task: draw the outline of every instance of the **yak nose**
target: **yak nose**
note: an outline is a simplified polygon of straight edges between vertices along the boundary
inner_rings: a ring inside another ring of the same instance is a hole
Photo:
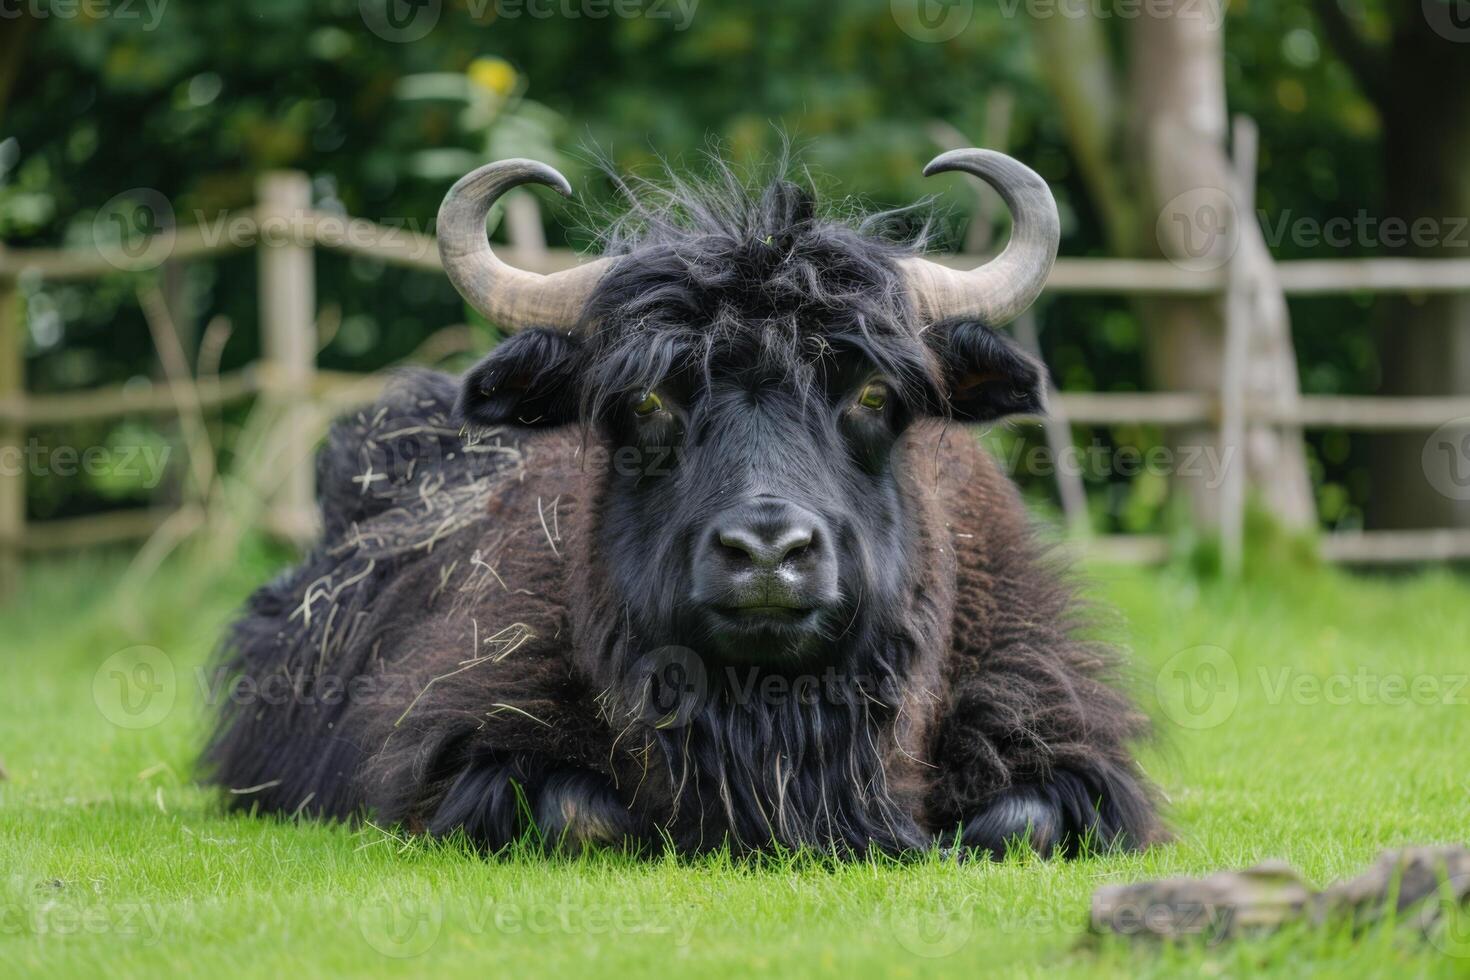
[[[798,553],[812,545],[816,532],[814,520],[806,519],[812,516],[799,511],[793,514],[724,527],[717,530],[717,539],[724,548],[738,556],[742,554],[756,569],[767,570],[773,569],[791,557],[800,557]]]
[[[831,604],[837,591],[837,563],[829,530],[817,515],[789,501],[773,498],[756,498],[720,514],[707,531],[696,568],[697,591],[705,601],[727,611],[770,614],[808,611]]]

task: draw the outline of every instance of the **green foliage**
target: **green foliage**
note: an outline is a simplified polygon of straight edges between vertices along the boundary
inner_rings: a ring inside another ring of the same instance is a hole
[[[8,105],[0,107],[0,236],[15,246],[91,242],[99,213],[136,206],[138,188],[162,193],[180,224],[218,219],[250,204],[257,175],[283,166],[309,171],[319,207],[426,230],[451,176],[488,157],[516,153],[556,160],[594,208],[611,201],[613,186],[588,163],[602,154],[620,171],[692,166],[709,139],[738,164],[756,164],[792,137],[815,182],[832,197],[890,206],[934,195],[953,244],[976,205],[976,190],[958,177],[923,181],[919,169],[936,151],[936,122],[978,144],[987,132],[988,96],[1002,88],[1013,96],[1008,148],[1035,165],[1058,191],[1068,255],[1102,255],[1104,241],[1041,74],[1061,67],[1036,63],[1024,18],[1027,4],[976,4],[969,27],[947,43],[918,42],[901,28],[890,1],[747,0],[738,4],[699,3],[691,18],[642,16],[530,16],[527,4],[442,0],[436,27],[413,43],[393,43],[368,30],[364,16],[379,0],[271,0],[246,4],[166,4],[156,20],[138,3],[135,16],[47,17],[34,34]],[[1254,115],[1262,129],[1260,205],[1265,217],[1324,220],[1379,205],[1378,119],[1320,36],[1309,0],[1229,4],[1227,66],[1232,110]],[[97,284],[26,283],[32,318],[28,371],[32,389],[51,392],[157,374],[130,276]],[[436,328],[465,320],[464,307],[442,278],[324,255],[318,261],[320,303],[340,311],[343,327],[320,358],[326,368],[372,369],[403,357]],[[1099,298],[1065,298],[1044,309],[1043,349],[1062,388],[1133,392],[1147,387],[1138,323],[1123,303]],[[1378,372],[1367,307],[1359,298],[1296,303],[1294,312],[1304,389],[1322,394],[1371,391]],[[193,324],[224,316],[236,327],[222,359],[227,370],[257,356],[254,260],[247,254],[185,269],[180,286]],[[1364,439],[1312,439],[1324,518],[1331,525],[1358,522],[1368,489]],[[1108,490],[1101,529],[1159,530],[1167,521],[1156,479]],[[586,212],[542,193],[552,244],[588,245]],[[33,492],[69,513],[98,506],[92,490],[72,484]],[[1114,428],[1079,434],[1118,448],[1158,439],[1158,432]],[[1283,258],[1325,254],[1287,236],[1276,249]],[[1386,35],[1388,4],[1368,3],[1370,30]],[[1108,21],[1120,48],[1126,19]]]

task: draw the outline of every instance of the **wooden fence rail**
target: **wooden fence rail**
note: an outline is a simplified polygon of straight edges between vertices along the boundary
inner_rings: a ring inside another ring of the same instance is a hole
[[[283,233],[242,236],[203,226],[170,231],[169,260],[202,259],[249,247],[258,252],[263,360],[245,369],[191,386],[199,407],[213,409],[259,397],[273,400],[298,439],[310,438],[294,413],[333,390],[344,404],[377,390],[373,377],[326,375],[317,370],[314,249],[319,247],[426,272],[442,271],[434,239],[421,233],[312,209],[308,178],[298,173],[272,173],[260,179],[257,206],[231,216],[231,226],[264,229],[274,224]],[[109,386],[74,393],[27,395],[24,374],[24,322],[18,284],[26,280],[83,281],[157,266],[157,253],[150,247],[139,257],[77,249],[0,249],[0,450],[24,445],[28,427],[134,415],[176,415],[182,393],[167,381],[144,388]],[[1170,426],[1200,424],[1236,430],[1223,444],[1233,445],[1243,422],[1374,431],[1433,429],[1453,419],[1470,418],[1470,397],[1303,396],[1293,410],[1231,402],[1229,384],[1219,394],[1183,391],[1148,393],[1064,392],[1056,396],[1056,406],[1071,424],[1100,425],[1141,422]],[[1276,262],[1280,286],[1287,296],[1368,293],[1470,293],[1470,259],[1350,259]],[[25,518],[25,473],[0,472],[0,588],[16,580],[21,554],[147,537],[171,511],[132,511],[30,525]],[[1047,287],[1051,294],[1227,296],[1232,286],[1232,268],[1198,273],[1164,261],[1099,258],[1058,259]],[[1324,535],[1320,551],[1329,560],[1364,562],[1470,558],[1470,530],[1431,529],[1411,532],[1358,532]],[[312,498],[312,467],[298,466],[271,505],[271,524],[303,533]],[[511,263],[540,273],[575,266],[580,256],[531,239],[500,250]],[[1098,550],[1125,561],[1155,561],[1167,555],[1168,541],[1144,536],[1114,537],[1091,541]],[[939,259],[953,267],[970,268],[984,259],[960,254]],[[309,446],[301,445],[293,458],[309,458]]]

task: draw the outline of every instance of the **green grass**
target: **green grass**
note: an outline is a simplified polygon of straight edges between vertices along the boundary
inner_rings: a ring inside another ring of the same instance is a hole
[[[1097,570],[1095,593],[1122,613],[1115,629],[1133,651],[1143,703],[1160,721],[1162,744],[1145,752],[1145,765],[1165,789],[1178,841],[1141,856],[1106,856],[1064,864],[1013,857],[1004,863],[830,864],[810,857],[743,864],[726,858],[638,861],[604,854],[571,861],[522,855],[486,860],[455,846],[400,841],[383,830],[225,816],[215,795],[191,784],[191,760],[203,731],[199,666],[234,605],[269,564],[248,554],[224,583],[168,569],[139,596],[116,601],[117,567],[93,559],[39,570],[0,617],[0,756],[10,775],[0,786],[0,974],[156,976],[171,969],[201,975],[747,976],[760,973],[823,977],[1150,974],[1417,975],[1470,973],[1470,959],[1454,958],[1399,928],[1359,935],[1297,929],[1265,941],[1161,948],[1085,941],[1088,897],[1097,885],[1288,859],[1318,885],[1361,869],[1385,846],[1465,840],[1470,819],[1470,691],[1459,685],[1470,668],[1470,584],[1444,571],[1391,581],[1320,571],[1266,572],[1240,586],[1202,582],[1181,573]],[[150,669],[161,691],[133,729],[111,672]],[[1401,700],[1391,677],[1412,685]]]

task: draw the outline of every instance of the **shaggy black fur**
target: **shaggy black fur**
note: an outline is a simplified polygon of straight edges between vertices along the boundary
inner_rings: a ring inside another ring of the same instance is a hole
[[[503,343],[460,383],[427,372],[405,376],[381,402],[334,429],[318,467],[325,538],[305,563],[257,593],[226,645],[220,670],[239,687],[226,699],[204,763],[235,806],[346,817],[363,812],[435,835],[461,830],[490,849],[531,831],[550,844],[672,841],[678,848],[804,846],[847,853],[898,852],[951,842],[995,853],[1019,836],[1044,853],[1075,853],[1083,845],[1140,847],[1162,838],[1150,793],[1128,750],[1148,725],[1117,686],[1118,660],[1110,649],[1079,638],[1072,592],[1035,544],[1016,491],[955,419],[983,421],[1041,408],[1042,368],[1002,336],[979,323],[944,323],[920,332],[894,261],[904,250],[819,214],[810,192],[781,180],[748,195],[726,174],[711,188],[640,189],[634,211],[608,235],[608,253],[622,255],[588,308],[586,339],[531,329]],[[811,514],[839,572],[837,594],[817,600],[800,624],[732,619],[700,597],[700,542],[734,505],[776,498]],[[875,382],[886,397],[863,402]]]

